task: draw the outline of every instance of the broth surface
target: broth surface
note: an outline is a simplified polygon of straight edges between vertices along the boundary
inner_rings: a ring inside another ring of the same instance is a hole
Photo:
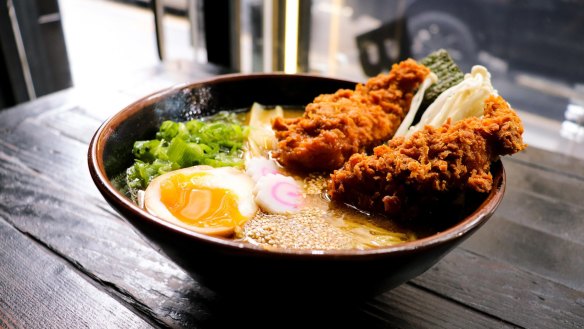
[[[236,231],[236,239],[244,241],[267,248],[300,249],[317,249],[321,250],[340,249],[360,249],[386,246],[414,240],[428,233],[424,232],[416,232],[382,216],[369,214],[344,205],[331,203],[326,194],[326,188],[330,173],[307,173],[294,172],[280,166],[279,170],[281,174],[293,177],[304,189],[304,203],[301,211],[294,214],[277,215],[264,213],[260,210],[255,217],[245,223],[241,229]],[[301,108],[284,108],[284,117],[291,118],[301,116],[305,111]],[[270,151],[265,155],[271,159]]]
[[[381,215],[367,213],[346,205],[330,202],[326,190],[331,173],[306,173],[289,170],[276,163],[279,173],[293,178],[303,189],[303,202],[299,212],[291,214],[270,214],[259,210],[253,217],[242,224],[236,224],[234,232],[230,238],[260,246],[269,249],[303,249],[316,250],[363,249],[388,246],[418,239],[435,233],[440,230],[427,225],[412,226],[400,223]],[[196,207],[202,200],[196,200],[192,204],[180,203],[180,207],[173,212],[175,218],[186,225],[190,223],[189,218],[184,218],[183,213],[197,211]],[[175,199],[194,199],[208,197],[197,194],[177,195],[166,193],[161,196],[161,201],[176,205]],[[284,108],[284,117],[291,118],[301,116],[304,112],[302,108]],[[236,209],[235,205],[226,207],[220,201],[213,213],[220,212],[231,218],[234,214],[224,211],[226,209]],[[250,114],[249,108],[248,111],[238,111],[237,117],[244,124],[249,124]],[[126,191],[137,203],[141,204],[136,192],[125,184]],[[262,152],[263,157],[271,159],[271,151]],[[210,117],[199,120],[216,120]],[[225,201],[224,198],[210,198]],[[121,183],[127,183],[120,178]],[[219,221],[225,219],[220,216]]]

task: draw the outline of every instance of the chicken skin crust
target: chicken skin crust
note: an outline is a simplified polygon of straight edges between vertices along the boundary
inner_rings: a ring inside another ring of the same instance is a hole
[[[452,195],[452,191],[457,192],[474,191],[485,194],[491,190],[493,181],[489,166],[501,155],[513,154],[522,150],[526,147],[522,139],[523,127],[520,119],[515,112],[501,96],[490,96],[485,102],[483,116],[464,119],[453,124],[449,122],[438,128],[427,126],[407,138],[401,137],[393,139],[386,145],[376,147],[372,155],[354,154],[343,167],[332,174],[328,188],[328,192],[332,200],[351,204],[361,209],[384,213],[398,219],[416,214],[414,208],[423,208],[425,200],[440,201],[441,196]]]
[[[307,105],[303,116],[298,118],[277,118],[272,124],[278,143],[278,149],[272,154],[283,166],[304,171],[330,171],[340,168],[354,153],[371,151],[373,147],[379,145],[392,137],[407,113],[413,96],[422,82],[431,71],[427,68],[410,59],[394,65],[390,72],[370,79],[364,84],[358,84],[355,90],[342,89],[333,94],[319,95],[311,104]]]

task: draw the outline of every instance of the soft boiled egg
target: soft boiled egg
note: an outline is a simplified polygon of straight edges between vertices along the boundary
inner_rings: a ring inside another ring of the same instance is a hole
[[[253,191],[254,183],[251,178],[239,169],[228,167],[215,168],[208,166],[195,166],[170,172],[157,177],[150,183],[145,192],[144,201],[144,206],[148,212],[162,219],[201,233],[218,236],[229,236],[233,234],[236,227],[239,227],[254,216],[258,209],[254,199]]]

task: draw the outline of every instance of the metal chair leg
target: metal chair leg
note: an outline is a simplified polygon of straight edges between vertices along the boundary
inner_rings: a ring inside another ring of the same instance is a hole
[[[163,61],[165,57],[164,29],[163,23],[164,7],[164,0],[152,0],[151,4],[154,16],[156,40],[158,54],[159,60]]]

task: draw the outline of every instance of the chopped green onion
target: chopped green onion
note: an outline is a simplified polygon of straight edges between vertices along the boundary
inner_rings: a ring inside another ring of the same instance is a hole
[[[249,128],[242,125],[240,119],[233,113],[221,112],[214,116],[200,120],[193,120],[186,122],[164,121],[156,134],[156,139],[135,142],[133,148],[135,162],[126,172],[126,180],[130,189],[145,189],[153,178],[170,171],[196,165],[204,164],[216,167],[230,166],[243,167],[243,146],[249,132]]]

